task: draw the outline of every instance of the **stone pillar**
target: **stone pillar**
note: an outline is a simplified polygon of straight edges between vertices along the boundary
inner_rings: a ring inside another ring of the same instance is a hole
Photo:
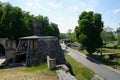
[[[55,58],[51,59],[48,55],[47,58],[47,64],[49,69],[54,69],[56,66],[56,59]]]
[[[42,21],[40,20],[34,20],[33,24],[34,26],[34,35],[40,36],[43,35],[42,25]]]

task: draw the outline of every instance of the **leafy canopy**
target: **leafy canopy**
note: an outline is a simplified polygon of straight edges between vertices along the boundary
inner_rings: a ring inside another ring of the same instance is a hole
[[[18,42],[18,38],[24,36],[29,36],[34,34],[33,29],[34,31],[33,26],[33,21],[36,20],[36,19],[41,21],[42,23],[43,30],[43,34],[46,36],[55,36],[59,37],[59,32],[58,25],[54,23],[50,23],[49,20],[49,19],[50,18],[39,15],[38,16],[30,15],[29,12],[26,12],[22,10],[22,9],[18,7],[14,7],[10,4],[8,3],[4,3],[0,2],[0,37],[5,38],[7,37],[8,38],[12,40],[16,40],[16,42]]]
[[[101,38],[100,35],[100,34],[103,29],[103,24],[101,16],[101,14],[95,13],[91,11],[89,12],[84,11],[84,13],[83,11],[79,17],[78,24],[78,26],[76,26],[75,30],[77,41],[83,45],[91,55],[96,49],[96,48],[101,47],[103,43]]]

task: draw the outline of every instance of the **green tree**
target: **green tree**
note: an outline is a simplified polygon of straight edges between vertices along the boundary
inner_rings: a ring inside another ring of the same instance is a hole
[[[29,14],[29,12],[25,12],[24,10],[23,15],[24,30],[23,31],[25,32],[24,36],[29,36],[34,34],[33,31],[34,33],[33,29],[34,31],[33,26],[33,24],[34,16]]]
[[[67,39],[72,39],[72,30],[70,29],[68,29],[67,34],[66,38],[67,36]]]
[[[42,35],[47,36],[55,36],[59,37],[60,31],[59,33],[58,25],[57,24],[52,22],[50,24],[49,22],[49,18],[45,16],[46,17],[39,15],[35,17],[35,19],[40,21],[42,24]]]
[[[116,37],[117,41],[117,47],[120,48],[120,27],[118,27],[116,31],[117,35]]]
[[[45,16],[45,17],[40,15],[36,16],[28,14],[30,13],[28,12],[26,12],[22,10],[22,9],[18,7],[14,7],[10,4],[8,3],[4,3],[0,2],[0,37],[6,38],[6,37],[13,40],[16,40],[17,44],[18,42],[18,38],[22,36],[26,36],[33,35],[34,33],[33,25],[33,21],[36,20],[40,21],[42,25],[42,29],[43,31],[42,33],[46,36],[50,36],[50,35],[54,36],[58,36],[59,38],[59,32],[58,25],[54,23],[49,23],[49,18]]]
[[[58,25],[56,23],[52,23],[52,21],[49,26],[51,28],[50,31],[51,31],[50,34],[51,36],[55,36],[59,37],[60,31],[59,33]]]
[[[120,27],[118,28],[117,28],[116,32],[119,33],[120,33]],[[120,25],[119,24],[119,26],[120,26]]]
[[[113,31],[112,32],[113,29],[109,27],[106,28],[105,27],[101,33],[102,40],[105,42],[108,42],[115,41],[115,37]]]
[[[17,40],[15,41],[18,42],[18,38],[22,36],[30,35],[32,32],[32,26],[31,28],[32,24],[33,17],[32,19],[31,15],[28,14],[21,10],[21,8],[17,7],[12,7],[12,5],[8,3],[1,3],[3,6],[0,7],[0,37],[6,37],[13,40]]]
[[[26,27],[24,27],[24,24],[23,17],[24,19],[23,14],[21,8],[17,7],[14,7],[12,11],[11,12],[11,18],[12,16],[11,23],[11,32],[13,37],[12,37],[15,41],[16,39],[17,44],[18,42],[18,38],[24,36],[25,36],[26,32]]]
[[[42,22],[43,28],[43,34],[45,35],[49,35],[49,28],[50,30],[49,23],[49,18],[45,16],[44,18],[43,16],[43,24]]]
[[[92,11],[88,12],[84,11],[84,13],[83,11],[79,17],[78,24],[78,26],[76,26],[75,30],[77,41],[81,43],[86,49],[90,54],[91,54],[97,50],[95,49],[101,47],[103,43],[101,38],[100,34],[103,29],[103,24],[101,16],[101,14],[90,12]]]
[[[66,33],[60,33],[60,39],[66,39]]]
[[[67,33],[66,34],[66,39],[71,39],[72,41],[76,41],[76,35],[74,31],[73,33],[71,29],[68,29]]]
[[[11,32],[11,18],[12,20],[11,12],[13,7],[8,3],[4,4],[4,7],[2,8],[3,12],[1,16],[0,26],[1,24],[0,29],[0,36],[3,37],[11,38],[11,34],[10,36]]]

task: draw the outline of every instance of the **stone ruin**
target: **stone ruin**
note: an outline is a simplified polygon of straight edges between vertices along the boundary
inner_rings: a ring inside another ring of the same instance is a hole
[[[29,36],[27,37],[22,37],[20,38],[20,42],[16,52],[17,53],[16,56],[16,60],[14,61],[19,62],[25,62],[28,66],[37,65],[41,63],[42,63],[46,62],[47,58],[46,60],[47,56],[50,56],[50,58],[56,58],[56,64],[64,64],[66,63],[63,52],[59,43],[58,38],[51,36]],[[25,44],[26,42],[26,46],[25,48]]]
[[[29,66],[37,65],[43,63],[47,61],[47,56],[50,56],[50,58],[55,58],[56,60],[56,64],[66,64],[66,60],[65,60],[63,52],[61,46],[60,46],[58,38],[53,36],[41,36],[42,32],[42,27],[40,21],[35,21],[34,24],[34,31],[35,35],[34,36],[22,37],[20,39],[19,44],[16,51],[14,62],[17,63],[21,62],[25,62],[26,65]]]
[[[16,48],[16,44],[14,40],[10,40],[7,38],[0,38],[0,57],[5,56],[6,60],[12,57],[13,57],[13,53],[15,52]]]
[[[34,35],[41,36],[43,35],[43,31],[42,28],[43,30],[42,26],[42,22],[39,20],[34,20],[33,24],[34,26]]]

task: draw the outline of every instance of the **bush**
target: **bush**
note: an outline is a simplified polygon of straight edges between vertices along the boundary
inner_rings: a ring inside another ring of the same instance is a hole
[[[71,47],[73,45],[70,43],[65,44],[69,47]]]

